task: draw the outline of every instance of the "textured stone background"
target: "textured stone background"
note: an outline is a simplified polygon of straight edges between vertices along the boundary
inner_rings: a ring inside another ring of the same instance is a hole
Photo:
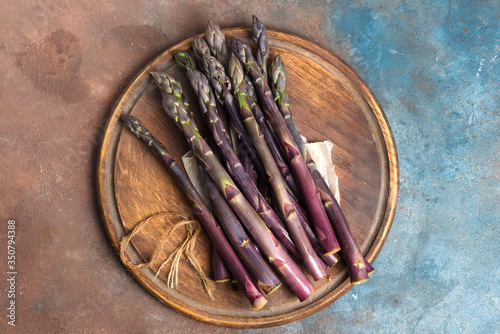
[[[246,1],[133,1],[0,0],[0,216],[1,222],[0,245],[6,245],[6,219],[16,219],[18,230],[18,327],[6,327],[5,264],[1,266],[0,332],[28,333],[233,333],[367,333],[492,333],[499,330],[500,305],[498,257],[500,251],[498,233],[500,218],[500,127],[499,102],[500,4],[496,1],[259,1],[248,5]],[[270,28],[295,33],[327,47],[353,67],[370,86],[384,108],[395,137],[400,157],[401,185],[398,210],[391,233],[377,261],[373,280],[352,290],[332,306],[301,321],[268,330],[235,330],[202,324],[164,307],[133,280],[113,253],[101,225],[94,191],[94,171],[100,133],[114,100],[136,72],[168,46],[202,31],[210,18],[223,27],[249,25],[254,13]],[[6,247],[0,246],[0,258],[5,258]]]

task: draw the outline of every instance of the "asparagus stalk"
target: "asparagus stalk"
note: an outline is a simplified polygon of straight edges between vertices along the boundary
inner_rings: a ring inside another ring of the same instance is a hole
[[[291,200],[284,181],[277,165],[265,141],[261,130],[251,110],[248,85],[244,79],[244,74],[242,65],[233,55],[229,61],[228,69],[237,98],[239,103],[241,115],[251,139],[263,163],[267,173],[269,181],[276,199],[276,204],[284,218],[289,231],[304,263],[315,280],[319,280],[326,276],[326,265],[319,259],[308,238],[299,220],[297,213]]]
[[[245,170],[250,177],[252,181],[256,186],[257,184],[257,172],[255,168],[247,151],[242,151],[240,154],[240,160]]]
[[[220,142],[216,142],[217,146],[223,145],[221,144],[232,146],[229,130],[227,131],[219,116],[218,112],[216,108],[216,103],[207,80],[203,73],[195,69],[188,67],[186,69],[186,73],[192,87],[198,97],[199,103],[202,111],[205,116],[207,121],[209,121],[209,117],[211,117],[209,125],[211,128],[213,125],[215,131],[221,136],[214,139],[222,141]],[[209,111],[213,113],[212,115],[207,115]]]
[[[254,245],[245,231],[241,223],[218,190],[208,174],[201,168],[202,177],[209,197],[215,212],[215,215],[218,219],[230,242],[247,269],[257,282],[257,284],[266,294],[270,294],[276,290],[282,285],[279,279],[262,257]]]
[[[299,254],[291,238],[282,221],[269,204],[262,196],[257,187],[245,170],[243,165],[234,152],[231,145],[226,137],[227,132],[218,117],[215,107],[215,100],[207,79],[201,72],[188,68],[187,71],[189,79],[198,96],[202,113],[206,115],[206,120],[211,134],[225,161],[227,170],[231,176],[239,186],[245,196],[257,212],[288,250],[298,258]]]
[[[297,186],[290,172],[287,164],[284,160],[281,150],[271,130],[268,125],[262,112],[258,106],[255,109],[257,98],[252,82],[248,75],[245,74],[245,79],[249,86],[252,100],[252,110],[264,135],[267,144],[272,153],[275,160],[276,161],[292,195],[292,200],[296,209],[303,227],[311,243],[322,259],[328,266],[334,266],[338,261],[340,256],[336,253],[327,255],[322,254],[321,248],[311,226],[306,214],[294,198],[300,198]],[[211,67],[212,77],[217,79],[218,77],[219,87],[223,86],[222,83],[227,81],[224,73],[224,69],[219,70],[220,66],[216,59],[210,56],[204,56],[204,60],[205,68]],[[213,58],[213,65],[208,61]],[[230,87],[230,82],[226,86]],[[247,134],[245,137],[248,138]]]
[[[249,46],[236,39],[232,38],[232,47],[233,51],[243,65],[254,83],[258,95],[263,107],[267,120],[271,125],[280,144],[289,162],[292,172],[302,194],[311,219],[315,229],[318,240],[326,255],[336,253],[340,248],[332,227],[324,208],[321,199],[320,194],[308,170],[305,162],[273,98],[271,90],[251,53]]]
[[[297,185],[291,173],[290,169],[286,160],[281,150],[277,141],[268,125],[264,115],[258,104],[256,103],[256,99],[252,97],[250,100],[252,110],[256,120],[263,134],[266,143],[271,152],[271,153],[279,168],[280,172],[284,179],[292,196],[297,199],[301,199],[300,193]],[[253,91],[253,84],[250,83],[252,86],[249,85],[249,90]]]
[[[272,203],[272,193],[269,185],[267,181],[267,179],[262,179],[267,175],[265,171],[259,174],[263,176],[259,180],[259,189],[264,198],[266,198],[269,203]],[[245,74],[244,79],[249,85],[252,89],[250,89],[248,93],[250,94],[253,101],[257,101],[257,97],[253,88],[253,84],[251,80],[248,76],[249,75]],[[247,135],[245,131],[245,133],[248,138],[248,133]],[[239,107],[237,110],[239,111]],[[242,124],[243,126],[243,121]]]
[[[224,34],[219,26],[214,23],[215,22],[210,21],[206,29],[206,39],[212,56],[214,56],[224,67],[227,61],[228,53]]]
[[[214,57],[206,53],[203,57],[203,69],[213,89],[214,94],[218,101],[222,104],[224,104],[223,87],[231,87],[230,79],[226,76],[224,68],[222,64]]]
[[[223,100],[229,115],[230,115],[233,127],[242,145],[241,151],[245,152],[250,156],[251,160],[259,174],[265,177],[266,173],[258,155],[253,146],[239,114],[239,109],[233,96],[230,92],[231,90],[231,84],[222,65],[213,57],[205,54],[203,58],[205,71],[209,77],[216,96],[219,97],[221,102]],[[276,159],[280,159],[278,163],[281,171],[295,198],[300,198],[296,184],[293,178],[277,144],[266,122],[265,125],[265,136],[266,142],[273,140],[269,144],[274,156],[276,153]],[[253,86],[250,78],[245,74],[245,79],[249,82],[250,86]],[[252,95],[253,101],[258,100],[252,88]],[[260,192],[265,199],[267,192],[261,190]],[[248,174],[252,168],[247,161]],[[261,189],[267,189],[267,186],[261,184]],[[261,122],[266,120],[260,118]]]
[[[342,251],[348,266],[352,284],[360,284],[368,280],[368,276],[366,263],[358,245],[341,209],[330,188],[319,172],[314,162],[308,152],[306,146],[301,137],[290,110],[290,106],[288,97],[285,91],[286,77],[286,73],[285,66],[279,54],[273,61],[271,65],[270,74],[271,85],[273,88],[273,94],[283,117],[303,158],[306,162],[311,175],[320,193],[322,201],[335,233],[340,243]],[[370,271],[374,271],[372,265]]]
[[[222,65],[217,59],[206,54],[203,58],[204,67],[206,72],[215,91],[215,95],[219,98],[221,103],[223,103],[230,118],[234,129],[242,145],[241,150],[246,151],[259,174],[265,175],[265,170],[252,143],[248,136],[244,125],[239,115],[238,107],[231,92],[231,86],[230,79],[228,78]]]
[[[213,152],[193,125],[185,104],[183,100],[178,98],[173,93],[180,85],[177,81],[165,74],[166,80],[159,86],[168,88],[162,90],[163,106],[169,117],[173,119],[183,132],[194,154],[198,159],[201,165],[210,176],[225,199],[247,229],[261,251],[267,258],[297,296],[301,302],[308,298],[314,290],[313,286],[297,265],[286,252],[270,230],[241,192],[215,156]]]
[[[217,283],[223,283],[231,281],[232,277],[231,273],[228,268],[222,257],[218,251],[216,246],[212,242],[212,270],[213,280]],[[205,203],[209,208],[213,208],[211,205],[210,200],[203,197]],[[190,181],[196,186],[194,182],[190,175],[188,174]],[[200,190],[197,188],[198,192]],[[234,247],[234,243],[232,246]],[[175,58],[175,53],[174,56]]]
[[[205,54],[203,58],[204,69],[209,75],[210,80],[216,96],[222,99],[223,87],[231,88],[231,83],[220,63],[212,56]],[[263,113],[259,110],[258,114],[255,114],[261,128],[263,130],[266,141],[273,154],[288,185],[296,197],[298,193],[292,189],[297,189],[295,183],[288,170],[280,166],[289,167],[276,156],[276,152],[282,156],[282,154],[275,139],[265,121]],[[292,198],[300,220],[313,246],[323,260],[328,266],[332,266],[338,262],[339,255],[335,254],[324,256],[318,247],[318,242],[306,215],[294,198]],[[242,143],[242,154],[240,159],[245,169],[255,184],[257,184],[256,180],[257,174],[254,165],[248,159],[255,161],[256,159],[251,159],[252,153],[257,156],[257,160],[260,164],[260,160],[257,155],[244,128],[240,131],[237,131],[239,137],[247,140],[251,146],[251,150],[248,150],[244,140]],[[184,51],[176,51],[173,56],[179,64],[184,68],[188,67],[196,69],[197,67],[194,60]],[[245,80],[251,85],[253,85],[249,77],[245,74]],[[241,123],[240,128],[244,126],[238,114],[235,119]],[[255,101],[257,98],[254,90],[252,88],[252,97]],[[289,183],[291,178],[293,184]],[[232,102],[234,100],[230,94]],[[244,135],[241,131],[245,131]]]
[[[258,18],[254,14],[253,18],[252,33],[252,38],[254,43],[257,47],[256,59],[257,63],[261,68],[265,79],[267,80],[268,76],[267,65],[269,57],[269,50],[268,41],[267,30]]]
[[[210,80],[216,96],[223,93],[223,87],[231,88],[231,83],[220,63],[213,57],[209,55],[203,55],[203,61],[205,70],[209,75]],[[298,203],[292,198],[300,220],[313,246],[323,260],[328,266],[332,266],[338,262],[339,255],[335,254],[324,256],[318,247],[318,241],[312,230],[307,216]],[[282,156],[281,152],[275,139],[265,121],[264,116],[260,110],[255,114],[260,126],[263,131],[267,143],[279,165],[286,165],[276,156],[276,152]],[[252,152],[245,148],[244,142],[242,142],[243,149],[242,150],[241,162],[254,183],[256,183],[257,176],[255,168],[248,160],[248,154],[253,153],[256,157],[257,155],[251,143]],[[189,67],[195,69],[197,68],[194,60],[184,51],[176,51],[173,56],[183,68]],[[297,192],[292,191],[297,187],[290,183],[291,175],[284,168],[280,167],[285,179],[296,198]],[[252,88],[251,94],[254,101],[257,99],[255,92]],[[253,85],[249,77],[245,74],[245,80],[251,85]],[[236,115],[237,120],[241,123],[240,127],[244,127],[240,117]],[[243,138],[250,140],[244,128],[245,133]],[[240,131],[238,136],[240,139],[242,135]],[[255,162],[255,158],[250,160]]]
[[[143,141],[164,164],[175,178],[176,181],[190,202],[194,211],[200,220],[212,241],[228,266],[232,274],[237,280],[242,290],[244,291],[252,306],[256,310],[262,308],[267,302],[253,281],[250,275],[227,240],[220,226],[204,203],[201,197],[179,165],[175,161],[162,145],[162,144],[155,139],[136,117],[128,116],[123,116],[122,120],[126,126],[132,133]]]
[[[296,210],[301,224],[309,240],[317,253],[326,265],[331,266],[335,265],[339,261],[340,257],[338,253],[335,253],[327,255],[323,255],[322,249],[314,232],[311,224],[307,216],[302,208],[298,203],[294,202],[294,207]],[[293,202],[293,196],[292,199]]]
[[[250,90],[249,92],[253,101],[252,110],[261,130],[262,130],[266,142],[288,186],[292,201],[301,223],[312,245],[323,261],[329,266],[335,265],[339,259],[339,255],[336,253],[324,255],[315,233],[313,232],[311,224],[307,216],[295,198],[301,198],[296,184],[291,174],[276,140],[269,127],[261,110],[255,102],[257,99],[252,82],[248,75],[245,75],[244,79],[248,84]]]
[[[288,165],[278,144],[257,102],[258,100],[251,78],[246,73],[243,78],[247,84],[249,97],[250,99],[252,111],[263,133],[265,141],[269,148],[288,186],[288,189],[294,201],[296,198],[300,198],[298,188],[288,166]]]
[[[196,62],[184,51],[174,51],[173,54],[176,61],[182,68],[186,70],[189,78],[189,73],[188,68],[195,70],[200,69],[196,64]],[[227,117],[221,105],[217,104],[216,108],[220,118],[224,125],[227,123]],[[231,137],[230,133],[226,133],[227,140],[231,142]],[[194,86],[193,88],[197,93],[197,87]],[[233,146],[236,144],[234,142]],[[203,68],[203,66],[200,67]]]
[[[222,283],[227,282],[231,280],[231,274],[227,266],[222,257],[218,251],[215,245],[213,245],[212,262],[213,277],[214,281],[218,283]]]

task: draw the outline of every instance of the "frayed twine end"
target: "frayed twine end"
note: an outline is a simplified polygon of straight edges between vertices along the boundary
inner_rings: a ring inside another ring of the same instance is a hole
[[[184,254],[197,273],[209,297],[213,300],[213,292],[215,289],[215,283],[206,274],[203,270],[194,252],[197,237],[200,231],[201,226],[198,221],[177,213],[171,212],[159,212],[139,222],[128,235],[123,238],[120,243],[120,257],[125,266],[132,269],[150,268],[152,264],[156,261],[161,254],[170,235],[173,231],[181,227],[185,227],[186,231],[186,236],[184,239],[159,267],[154,278],[158,277],[163,268],[171,262],[166,282],[169,288],[176,289],[178,281],[179,264],[183,254]],[[156,217],[166,218],[167,222],[171,223],[173,219],[178,220],[170,229],[165,229],[163,234],[161,243],[157,245],[152,257],[148,262],[136,264],[129,260],[126,254],[126,247],[133,237],[151,221]]]

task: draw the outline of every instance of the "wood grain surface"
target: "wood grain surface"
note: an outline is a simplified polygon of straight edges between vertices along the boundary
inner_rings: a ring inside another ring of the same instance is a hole
[[[399,175],[396,149],[391,131],[382,109],[370,90],[356,73],[332,53],[305,39],[278,31],[268,31],[272,58],[280,52],[287,67],[287,90],[290,96],[292,110],[299,128],[308,141],[330,140],[335,144],[332,155],[340,183],[341,205],[364,254],[372,264],[387,237],[394,216],[398,193]],[[131,114],[141,119],[144,125],[159,139],[178,162],[188,148],[183,136],[161,108],[160,94],[148,72],[155,70],[167,71],[182,83],[193,109],[197,113],[197,103],[183,72],[172,58],[172,51],[190,49],[192,38],[171,47],[146,66],[130,84],[112,111],[107,126],[99,155],[97,175],[97,187],[103,222],[114,249],[118,252],[120,241],[142,220],[158,212],[170,212],[193,216],[187,200],[163,166],[139,140],[125,130],[118,117],[123,114]],[[312,314],[331,304],[351,288],[346,267],[342,262],[328,270],[329,278],[314,282],[316,292],[307,300],[301,304],[286,285],[268,297],[269,302],[262,310],[254,311],[242,292],[235,289],[229,284],[218,284],[212,300],[205,294],[200,281],[191,265],[182,259],[178,289],[170,289],[165,282],[167,273],[163,270],[155,277],[158,267],[185,235],[182,229],[173,234],[159,259],[150,268],[136,269],[127,268],[142,286],[164,303],[196,319],[218,325],[247,328],[273,326],[297,320]],[[136,264],[149,261],[165,229],[170,228],[172,222],[157,218],[135,236],[127,248],[127,257]],[[196,252],[205,271],[210,273],[211,244],[204,231],[197,243]],[[250,29],[236,28],[224,30],[227,36],[236,36],[250,43]],[[367,284],[385,284],[377,281],[377,270]]]

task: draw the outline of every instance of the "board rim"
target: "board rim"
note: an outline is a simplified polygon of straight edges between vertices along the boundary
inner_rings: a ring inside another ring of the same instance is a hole
[[[273,30],[268,30],[269,37],[280,40],[285,38],[287,42],[301,47],[313,53],[329,63],[337,67],[361,92],[363,97],[369,105],[377,121],[385,146],[385,169],[381,173],[387,173],[387,197],[381,223],[367,254],[366,258],[371,264],[376,259],[386,240],[394,219],[399,189],[399,169],[397,152],[393,135],[387,119],[378,101],[367,85],[354,70],[332,52],[305,38],[289,33]],[[183,49],[192,42],[192,38],[188,38],[167,49],[147,64],[134,78],[128,85],[116,102],[106,123],[105,130],[99,151],[96,178],[98,200],[104,227],[114,249],[118,254],[120,239],[119,234],[116,228],[117,222],[120,218],[118,209],[111,206],[114,195],[114,168],[114,154],[109,155],[113,137],[117,137],[116,133],[116,126],[124,128],[117,120],[126,103],[134,97],[130,93],[141,84],[151,68],[173,51]],[[195,319],[212,324],[217,325],[240,328],[250,328],[269,327],[283,324],[298,320],[320,311],[337,300],[352,287],[348,278],[327,295],[304,307],[288,313],[270,317],[250,318],[240,318],[218,315],[198,310],[184,303],[177,303],[160,294],[154,287],[153,281],[154,273],[151,269],[135,269],[127,268],[137,281],[150,293],[167,305]],[[250,36],[251,28],[227,28],[222,31],[238,36]],[[133,258],[135,250],[129,245],[129,252]]]

